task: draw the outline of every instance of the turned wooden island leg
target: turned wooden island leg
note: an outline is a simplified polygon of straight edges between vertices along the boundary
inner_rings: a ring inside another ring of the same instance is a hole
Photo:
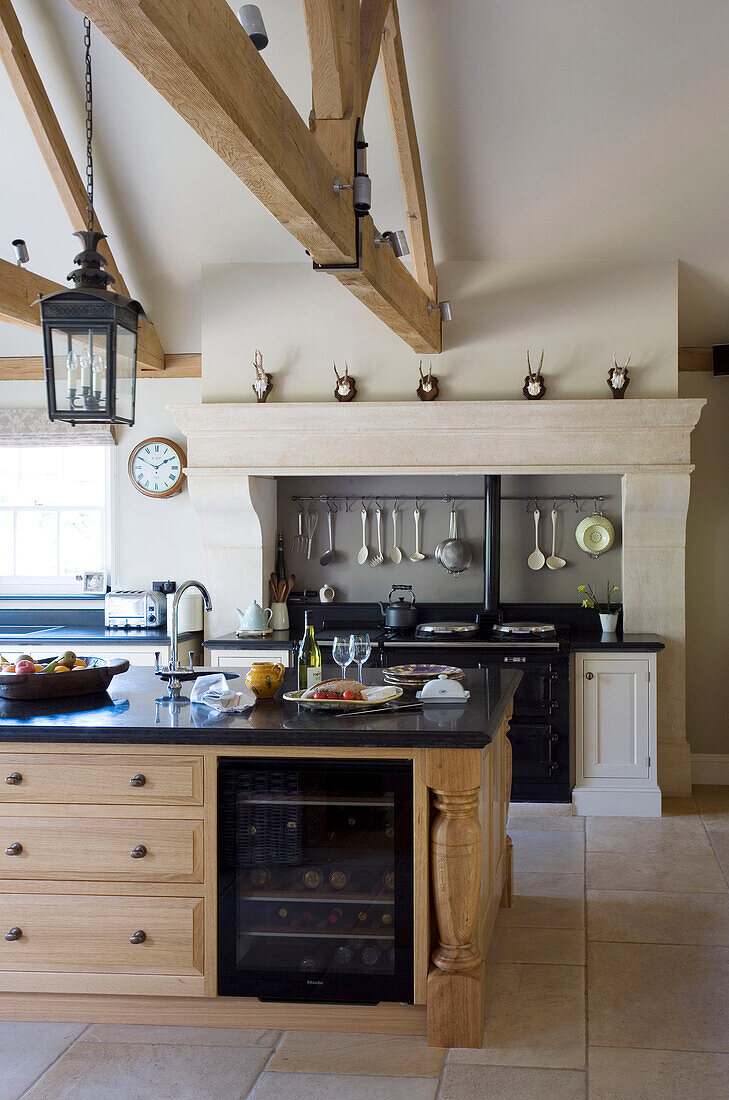
[[[484,980],[482,955],[478,947],[482,865],[482,835],[479,816],[480,774],[480,752],[476,750],[428,750],[425,779],[433,792],[436,813],[431,828],[431,874],[439,944],[432,955],[427,992],[427,1030],[429,1045],[481,1047],[484,1017]]]

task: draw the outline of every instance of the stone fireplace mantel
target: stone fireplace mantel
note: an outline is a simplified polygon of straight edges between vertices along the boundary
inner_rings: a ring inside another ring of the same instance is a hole
[[[524,473],[617,473],[623,475],[623,595],[625,632],[655,632],[667,643],[659,664],[659,778],[664,794],[690,793],[690,752],[685,737],[685,534],[690,485],[690,436],[705,402],[700,399],[632,399],[611,400],[388,402],[171,405],[170,410],[188,442],[187,476],[193,503],[201,518],[205,551],[205,579],[214,601],[208,629],[215,634],[234,629],[235,604],[268,595],[265,580],[273,566],[276,525],[276,477],[287,475]]]

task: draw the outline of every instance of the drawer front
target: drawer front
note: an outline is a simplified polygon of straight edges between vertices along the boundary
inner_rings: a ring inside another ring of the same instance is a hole
[[[203,900],[193,898],[169,898],[163,899],[135,897],[113,898],[23,894],[19,895],[0,895],[0,972],[13,973],[136,975],[173,975],[199,977],[203,974]],[[20,988],[18,981],[6,981],[0,976],[2,987]]]
[[[20,753],[0,753],[0,804],[45,803],[121,805],[128,806],[161,805],[203,805],[202,757],[158,757],[129,754],[96,756],[79,754],[60,755]]]
[[[10,880],[86,880],[188,883],[203,881],[203,821],[173,820],[0,817],[0,876]]]

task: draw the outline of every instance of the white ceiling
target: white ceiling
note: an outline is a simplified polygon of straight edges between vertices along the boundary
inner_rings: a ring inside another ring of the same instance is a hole
[[[729,161],[726,132],[729,115],[729,5],[721,0],[495,0],[400,0],[401,17],[427,190],[436,260],[527,259],[682,260],[681,343],[708,343],[729,338]],[[167,351],[199,350],[199,269],[204,262],[306,261],[301,248],[131,66],[95,31],[94,48],[96,206],[121,269],[157,325]],[[62,282],[70,268],[76,242],[3,69],[0,92],[3,169],[0,185],[0,254],[12,259],[11,238],[22,235],[28,241],[32,269]],[[78,163],[83,160],[82,32],[80,15],[64,0],[15,0],[26,38]],[[302,114],[309,114],[310,85],[301,0],[260,0],[272,42],[263,57]],[[366,122],[375,221],[383,229],[403,224],[400,189],[381,81],[376,75]],[[0,325],[0,355],[37,353],[37,336]]]

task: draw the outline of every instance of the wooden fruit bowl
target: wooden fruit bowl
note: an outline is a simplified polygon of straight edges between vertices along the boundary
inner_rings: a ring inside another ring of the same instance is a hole
[[[63,674],[59,673],[8,673],[0,674],[0,699],[15,700],[35,700],[87,695],[106,691],[113,677],[129,670],[129,660],[117,658],[107,660],[96,657],[82,657],[88,663],[86,668],[73,670]],[[39,659],[38,663],[47,663],[54,658]]]

